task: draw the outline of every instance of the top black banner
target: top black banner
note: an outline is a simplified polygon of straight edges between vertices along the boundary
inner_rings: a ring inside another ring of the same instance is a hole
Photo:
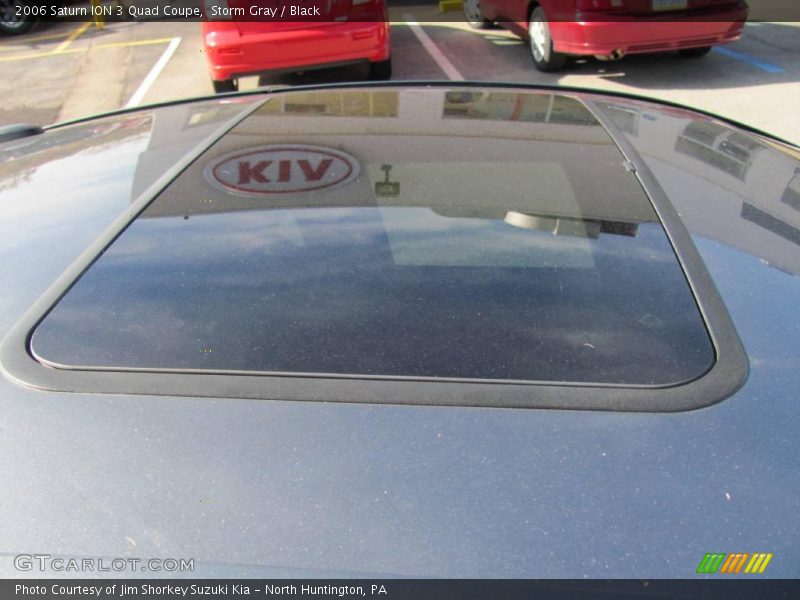
[[[418,15],[421,20],[447,22],[463,20],[461,0],[88,0],[16,0],[3,9],[17,14],[4,16],[15,18],[23,17],[47,21],[204,21],[256,22],[265,23],[327,23],[396,20],[409,12]],[[727,22],[746,21],[800,22],[800,0],[643,0],[538,0],[549,21],[652,23],[673,21],[694,22]],[[462,0],[469,7],[479,2],[485,14],[493,14],[496,21],[524,23],[535,0]]]

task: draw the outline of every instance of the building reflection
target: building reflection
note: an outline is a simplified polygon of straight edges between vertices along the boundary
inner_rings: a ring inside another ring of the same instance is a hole
[[[597,121],[581,102],[573,98],[560,94],[519,92],[504,92],[454,91],[445,93],[443,118],[450,118],[564,124],[597,126]]]
[[[413,89],[345,90],[277,94],[198,160],[141,218],[184,217],[239,211],[302,208],[403,208],[426,209],[431,218],[493,220],[505,226],[594,239],[601,235],[636,236],[639,223],[657,223],[657,217],[634,177],[623,168],[619,150],[586,106],[575,98],[549,92]],[[218,158],[274,144],[327,144],[352,156],[360,163],[360,177],[345,186],[321,192],[273,193],[257,197],[232,193],[208,185],[204,168]]]
[[[754,139],[720,124],[708,121],[695,121],[688,124],[678,138],[675,145],[676,151],[693,157],[713,167],[744,181],[757,153],[766,147]]]
[[[398,102],[399,94],[395,91],[379,91],[349,90],[345,91],[307,92],[294,94],[276,95],[265,104],[259,111],[261,115],[288,116],[316,116],[389,118],[398,116]]]
[[[701,115],[690,119],[681,109],[665,108],[660,110],[653,106],[632,101],[621,104],[600,103],[602,110],[626,135],[657,178],[691,231],[747,252],[784,271],[795,274],[800,273],[800,155],[787,146],[738,131],[724,123]]]

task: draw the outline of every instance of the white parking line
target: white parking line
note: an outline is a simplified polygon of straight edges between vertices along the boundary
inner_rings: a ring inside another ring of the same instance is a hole
[[[427,34],[414,19],[413,15],[403,15],[404,20],[425,49],[450,80],[457,80],[461,81],[465,79],[456,68],[435,44]]]
[[[138,105],[169,61],[181,42],[181,37],[172,38],[167,48],[152,68],[125,106],[125,108],[131,108]]]

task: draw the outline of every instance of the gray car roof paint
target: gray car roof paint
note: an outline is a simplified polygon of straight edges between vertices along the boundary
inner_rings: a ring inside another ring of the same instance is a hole
[[[374,573],[421,576],[502,577],[690,577],[705,552],[766,551],[775,553],[766,576],[800,576],[800,499],[799,444],[800,334],[794,301],[800,296],[796,242],[741,216],[747,203],[798,229],[798,213],[780,200],[798,168],[798,151],[761,139],[742,180],[674,147],[683,130],[701,116],[648,103],[603,98],[631,112],[639,127],[626,133],[682,217],[730,313],[750,359],[751,371],[744,387],[726,401],[698,411],[658,414],[340,404],[53,393],[31,389],[0,377],[0,553],[0,576],[16,576],[11,556],[22,551],[87,556],[176,556],[196,558],[202,574]],[[138,146],[129,138],[102,150],[120,159],[90,161],[91,149],[103,145],[95,133],[61,154],[57,137],[71,135],[70,127],[47,132],[16,158],[14,168],[0,167],[0,267],[4,284],[0,300],[0,332],[3,336],[47,287],[127,205]],[[39,139],[53,144],[55,155],[36,155]],[[178,114],[192,105],[169,107]]]

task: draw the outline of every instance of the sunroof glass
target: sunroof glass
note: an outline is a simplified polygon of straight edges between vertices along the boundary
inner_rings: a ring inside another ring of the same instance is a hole
[[[41,322],[31,341],[37,358],[58,367],[189,370],[641,385],[671,385],[701,376],[714,363],[714,350],[681,267],[649,201],[607,133],[581,103],[570,97],[535,92],[348,91],[287,95],[279,102],[270,102],[237,127],[178,178],[107,249]]]

